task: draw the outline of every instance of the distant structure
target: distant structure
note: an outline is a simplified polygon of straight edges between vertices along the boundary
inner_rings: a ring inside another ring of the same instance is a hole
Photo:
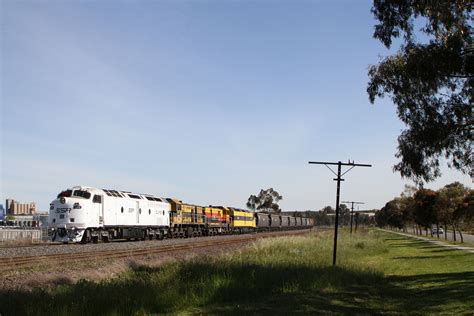
[[[374,210],[358,210],[356,213],[364,214],[369,216],[369,218],[374,217],[377,210],[373,209]]]
[[[21,203],[12,199],[6,199],[6,214],[9,215],[32,215],[36,213],[36,204],[35,202],[27,203]]]
[[[0,221],[3,221],[5,216],[5,210],[2,203],[1,205],[0,203]]]

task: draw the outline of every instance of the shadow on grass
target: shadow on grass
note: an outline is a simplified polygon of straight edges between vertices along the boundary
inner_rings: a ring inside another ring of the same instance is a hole
[[[399,237],[389,238],[385,238],[382,240],[387,241],[399,241],[406,240],[406,238],[401,236]]]
[[[433,247],[440,247],[435,245],[430,245],[428,241],[405,241],[407,242],[396,243],[392,243],[391,242],[390,247],[394,247],[398,248],[403,247],[410,247],[415,248],[413,247],[420,248],[420,246]]]
[[[442,247],[439,249],[430,250],[430,252],[434,253],[449,252],[453,252],[460,251],[459,249],[443,247]]]
[[[451,255],[429,255],[425,256],[403,256],[393,257],[392,259],[404,260],[423,259],[435,259],[450,258],[454,257]],[[471,254],[466,254],[468,253],[464,254],[457,255],[457,257],[460,256],[468,256]]]
[[[430,243],[432,244],[429,244],[424,246],[418,247],[421,249],[434,249],[432,248],[441,249],[447,248],[445,246],[434,244]]]
[[[111,314],[128,315],[147,313],[172,313],[194,308],[203,308],[209,313],[266,312],[293,312],[300,308],[304,310],[315,308],[337,313],[371,313],[376,312],[366,304],[354,304],[353,295],[357,296],[362,300],[367,300],[370,296],[363,292],[357,294],[359,287],[367,287],[384,282],[382,274],[366,272],[357,272],[340,268],[326,267],[316,268],[287,266],[271,267],[244,264],[240,265],[227,264],[219,266],[214,263],[198,262],[177,264],[178,268],[169,266],[163,268],[133,267],[130,276],[97,283],[82,280],[73,285],[67,285],[57,288],[51,293],[43,290],[27,291],[12,291],[0,290],[0,315],[41,315],[45,314],[82,315],[107,315]],[[303,304],[295,305],[293,297],[298,298]],[[327,289],[338,289],[333,292],[326,292]]]
[[[462,272],[458,273],[425,274],[413,276],[393,276],[388,278],[390,283],[397,286],[394,295],[403,295],[406,297],[399,296],[399,310],[404,311],[417,311],[421,313],[430,313],[439,312],[438,306],[445,305],[459,306],[459,302],[466,304],[464,310],[458,310],[459,314],[471,314],[474,310],[474,272]],[[457,311],[452,310],[448,313],[456,314]],[[402,292],[398,291],[401,288],[408,289]]]
[[[267,266],[248,264],[218,264],[211,259],[191,262],[177,263],[159,268],[132,266],[129,274],[118,278],[97,283],[81,281],[73,285],[60,286],[51,293],[43,290],[27,291],[12,291],[0,290],[0,315],[58,315],[125,315],[159,313],[194,312],[208,314],[270,314],[321,313],[353,314],[410,313],[417,310],[435,312],[438,305],[447,303],[474,302],[474,272],[385,277],[380,273],[353,270],[344,268],[291,266]]]

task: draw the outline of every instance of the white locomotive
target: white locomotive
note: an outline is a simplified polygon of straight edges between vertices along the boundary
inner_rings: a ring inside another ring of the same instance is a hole
[[[50,205],[49,222],[53,241],[70,242],[95,242],[99,240],[106,241],[117,238],[137,239],[154,238],[160,239],[169,233],[170,219],[169,213],[171,206],[165,199],[146,194],[135,194],[123,191],[101,189],[84,186],[77,186],[60,193],[57,198]]]

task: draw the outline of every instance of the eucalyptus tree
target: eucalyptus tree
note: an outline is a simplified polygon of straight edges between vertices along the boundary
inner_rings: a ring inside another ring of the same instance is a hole
[[[458,230],[463,243],[463,238],[461,230],[458,229],[463,218],[469,218],[471,208],[466,206],[463,208],[464,204],[469,195],[471,190],[459,182],[454,182],[445,186],[438,191],[437,207],[440,211],[440,216],[445,225],[446,229],[448,223],[451,226],[453,231],[453,238],[456,242],[456,231]],[[469,206],[469,200],[467,200],[467,206]]]
[[[474,101],[474,64],[472,0],[427,1],[423,0],[374,0],[371,12],[378,21],[373,36],[390,49],[394,43],[401,43],[394,54],[384,58],[376,65],[370,65],[368,72],[370,78],[367,90],[371,102],[386,95],[390,96],[397,108],[398,117],[406,124],[406,128],[398,138],[398,147],[396,156],[400,160],[394,167],[403,177],[410,178],[419,184],[430,181],[440,176],[440,158],[444,157],[450,166],[466,174],[474,175],[472,148],[472,108]]]
[[[430,232],[433,224],[437,223],[438,219],[438,214],[436,205],[438,196],[438,192],[428,189],[420,189],[414,194],[413,212],[413,216],[415,221],[420,227],[424,227],[426,230],[426,235],[428,234],[428,230],[430,227]]]
[[[254,211],[260,211],[272,213],[280,213],[281,211],[280,206],[279,208],[278,202],[283,199],[282,195],[281,195],[276,191],[272,188],[270,188],[265,190],[261,189],[258,195],[251,195],[248,199],[247,203],[247,207]]]
[[[456,210],[454,216],[460,220],[462,224],[461,228],[467,231],[474,231],[474,190],[470,190],[468,194],[465,197],[460,205]],[[462,232],[461,234],[461,240],[462,238]]]

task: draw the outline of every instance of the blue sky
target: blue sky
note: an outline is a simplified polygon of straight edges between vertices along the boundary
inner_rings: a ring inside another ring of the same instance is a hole
[[[370,13],[371,1],[49,1],[22,1],[2,0],[1,5],[1,199],[11,197],[24,201],[37,201],[41,210],[47,210],[49,203],[61,189],[80,184],[174,197],[198,204],[220,204],[244,207],[248,196],[271,186],[283,195],[282,208],[286,210],[318,209],[335,203],[335,184],[332,173],[323,166],[309,166],[308,160],[336,161],[349,159],[374,165],[372,169],[357,168],[346,175],[341,192],[343,200],[366,201],[364,208],[378,208],[402,191],[406,182],[391,170],[395,163],[396,139],[403,127],[396,116],[395,108],[388,98],[370,104],[366,93],[367,67],[389,53],[372,35],[375,22]],[[445,168],[442,178],[427,186],[436,189],[454,180],[471,185],[471,178]]]

